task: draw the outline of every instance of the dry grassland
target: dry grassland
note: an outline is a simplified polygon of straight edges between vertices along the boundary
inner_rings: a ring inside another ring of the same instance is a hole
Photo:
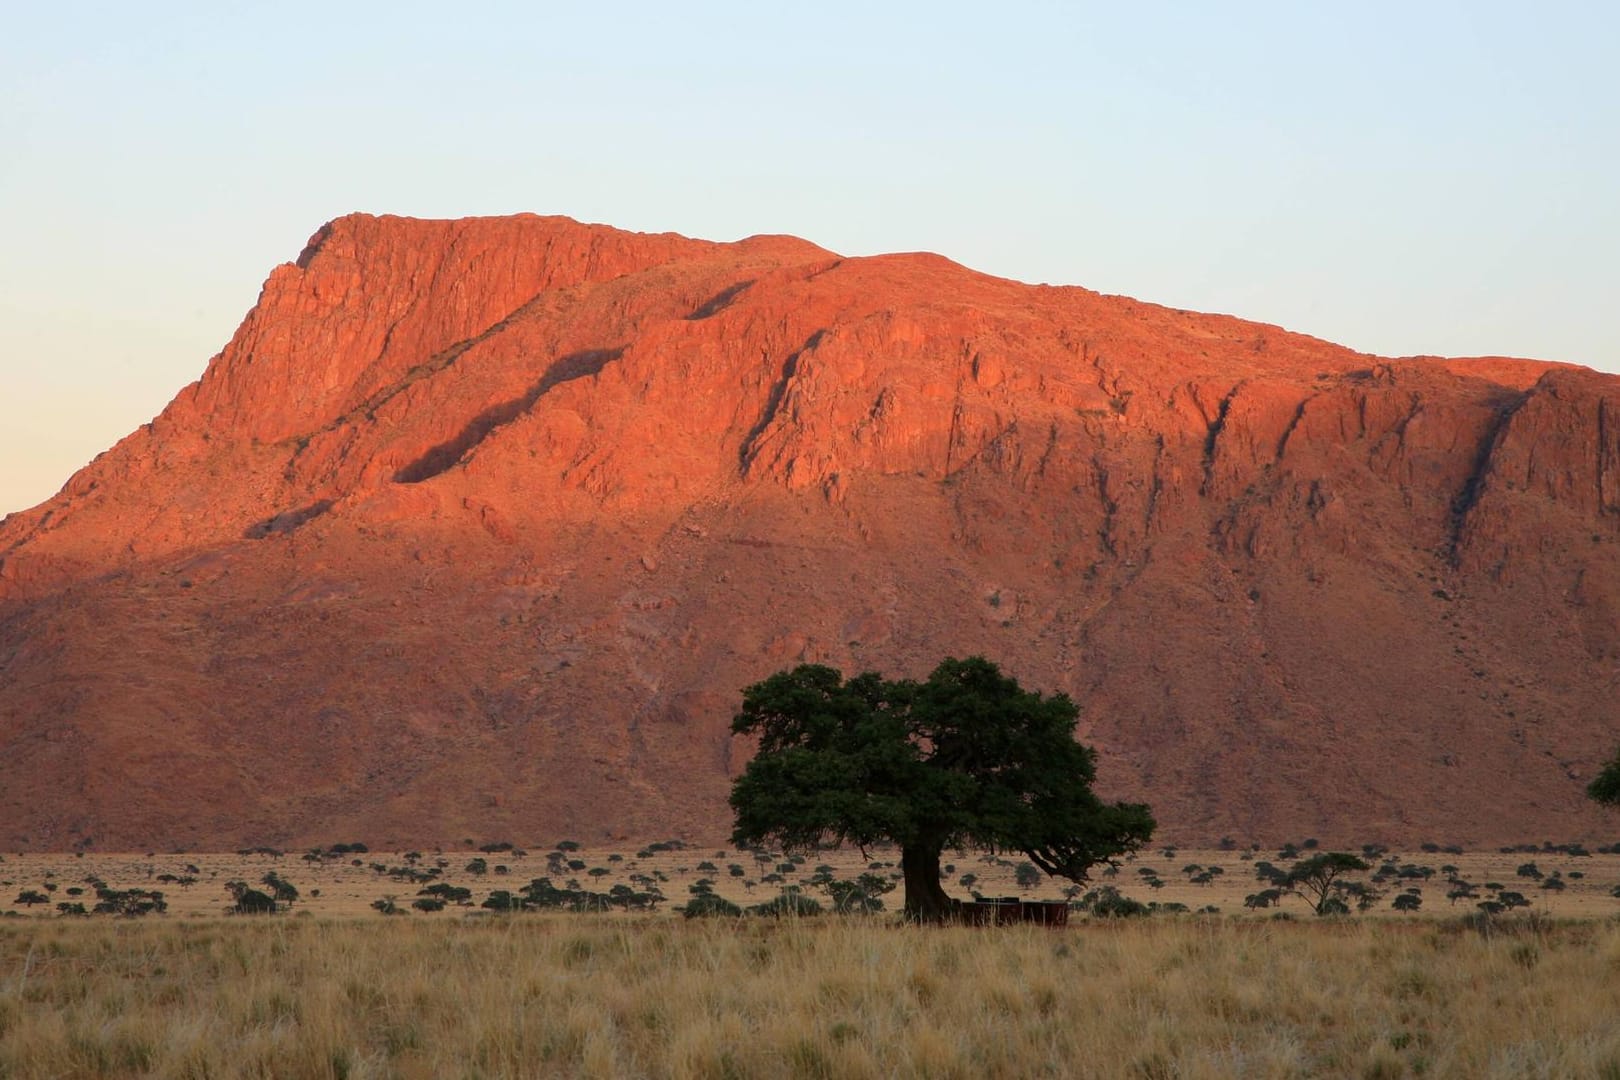
[[[0,1077],[529,1077],[533,1076],[820,1077],[1620,1077],[1620,901],[1610,896],[1620,872],[1615,856],[1390,853],[1378,862],[1433,868],[1432,877],[1389,880],[1375,914],[1317,920],[1297,897],[1283,900],[1284,918],[1244,910],[1243,896],[1261,889],[1253,867],[1276,853],[1145,852],[1105,879],[1140,900],[1220,908],[1222,915],[1074,921],[1069,928],[917,929],[885,916],[683,921],[667,913],[701,877],[744,904],[772,897],[781,862],[711,849],[623,853],[573,852],[582,886],[598,891],[633,875],[657,881],[670,902],[655,915],[493,915],[474,906],[489,892],[548,875],[546,854],[487,854],[485,875],[466,870],[476,852],[422,855],[418,868],[444,861],[439,880],[472,888],[472,905],[385,919],[368,906],[385,894],[407,905],[419,886],[387,875],[404,856],[368,853],[314,861],[288,856],[7,856],[0,864],[0,906],[29,889],[52,899],[0,921]],[[58,917],[53,907],[90,877],[114,888],[164,888],[170,911],[138,919]],[[1529,914],[1470,923],[1445,898],[1448,865],[1459,878],[1521,891],[1533,902]],[[291,916],[225,916],[227,880],[257,881],[270,870],[297,884],[302,895]],[[1016,894],[1011,861],[956,855],[951,890],[967,872],[986,895]],[[894,852],[826,856],[842,878],[893,860]],[[1417,915],[1391,912],[1388,899],[1409,886],[1424,890]],[[1556,891],[1516,872],[1527,861],[1568,884]],[[159,880],[190,868],[197,881],[185,887]],[[814,857],[784,877],[803,881],[822,860]],[[1200,886],[1188,867],[1226,870]],[[1049,881],[1023,895],[1057,897]]]
[[[1172,917],[1078,923],[1068,928],[918,929],[880,918],[696,921],[612,916],[525,916],[471,919],[22,920],[0,923],[0,1077],[523,1077],[548,1075],[714,1077],[1400,1077],[1620,1077],[1620,928],[1611,922],[1523,919],[1486,934],[1456,922]]]
[[[424,884],[387,873],[408,868],[403,852],[341,854],[313,861],[294,851],[280,855],[200,854],[90,854],[79,856],[61,853],[13,854],[0,857],[0,913],[55,915],[56,903],[94,902],[92,878],[117,889],[162,890],[170,918],[224,915],[232,902],[224,884],[235,879],[260,887],[267,872],[279,875],[300,890],[295,910],[319,916],[376,916],[369,905],[387,895],[406,909]],[[717,893],[744,906],[771,899],[783,885],[806,883],[818,865],[830,865],[838,877],[851,879],[875,863],[879,873],[898,879],[898,851],[879,847],[864,860],[856,850],[816,853],[774,882],[764,880],[787,864],[779,855],[767,860],[729,849],[689,847],[670,851],[587,849],[565,853],[583,867],[555,872],[546,865],[550,851],[483,853],[473,850],[423,852],[413,868],[435,873],[433,880],[470,888],[475,906],[497,889],[516,891],[536,877],[548,877],[560,888],[572,879],[585,889],[602,892],[619,883],[642,889],[649,878],[668,900],[659,909],[663,914],[686,901],[691,884],[708,878]],[[1372,860],[1375,867],[1385,864],[1427,870],[1428,878],[1390,878],[1378,885],[1382,897],[1371,911],[1396,920],[1471,913],[1474,900],[1448,900],[1451,876],[1473,883],[1482,899],[1491,897],[1490,883],[1521,893],[1536,912],[1562,919],[1619,916],[1620,855],[1600,854],[1392,851]],[[1245,897],[1267,887],[1255,877],[1255,867],[1266,860],[1285,870],[1290,864],[1271,849],[1254,852],[1153,848],[1125,859],[1113,874],[1095,873],[1090,886],[1109,884],[1134,899],[1243,915]],[[987,896],[1016,895],[1031,899],[1062,899],[1067,881],[1045,878],[1028,890],[1016,885],[1014,867],[1019,857],[947,852],[946,890],[966,900],[970,892],[961,877],[973,874],[972,888]],[[1419,888],[1423,905],[1417,915],[1399,914],[1389,908],[1395,895],[1407,888]],[[1308,915],[1304,899],[1287,895],[1275,910]],[[50,903],[28,907],[14,901],[24,889],[48,896]],[[1221,868],[1207,883],[1195,884],[1194,868]],[[1520,877],[1517,870],[1533,862],[1542,878]],[[414,917],[460,918],[467,910],[452,907],[438,915]],[[487,865],[482,874],[467,869],[475,858]],[[890,908],[898,906],[899,888],[888,896]],[[804,891],[825,901],[826,896],[807,884]],[[1552,878],[1563,888],[1543,887]]]

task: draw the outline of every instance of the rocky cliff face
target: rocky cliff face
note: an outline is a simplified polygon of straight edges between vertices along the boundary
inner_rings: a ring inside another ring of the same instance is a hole
[[[1253,322],[984,277],[929,254],[845,259],[790,237],[716,244],[531,217],[443,222],[352,216],[323,227],[297,262],[277,268],[232,342],[160,416],[78,473],[55,499],[0,523],[0,846],[207,847],[363,838],[374,844],[726,833],[725,794],[746,750],[726,734],[740,686],[801,660],[919,675],[948,653],[989,655],[1030,686],[1075,696],[1109,796],[1151,801],[1169,839],[1505,842],[1613,833],[1580,789],[1620,733],[1620,379],[1528,360],[1379,359]]]

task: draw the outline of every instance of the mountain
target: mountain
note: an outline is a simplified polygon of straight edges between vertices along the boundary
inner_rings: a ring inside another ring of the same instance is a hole
[[[158,417],[86,466],[50,501],[0,522],[0,847],[212,849],[362,839],[373,845],[725,836],[729,784],[749,751],[727,732],[742,686],[801,660],[920,676],[946,655],[986,654],[1030,688],[1070,693],[1082,707],[1080,738],[1098,748],[1101,793],[1151,802],[1165,840],[1504,843],[1620,834],[1581,789],[1620,738],[1620,379],[1569,366],[1512,359],[1381,359],[1263,324],[985,276],[928,253],[849,258],[779,235],[721,244],[532,216],[436,222],[354,214],[323,226],[295,262],[277,267],[231,342]]]

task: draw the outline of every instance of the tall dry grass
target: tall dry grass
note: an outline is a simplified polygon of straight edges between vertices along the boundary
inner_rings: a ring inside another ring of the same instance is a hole
[[[1452,923],[1178,918],[1041,928],[925,929],[859,918],[687,923],[663,918],[526,917],[333,921],[298,918],[128,922],[33,920],[0,923],[0,1077],[524,1077],[548,1075],[714,1077],[1296,1077],[1301,1076],[1616,1077],[1620,1070],[1620,928],[1611,923],[1528,921],[1488,935]]]

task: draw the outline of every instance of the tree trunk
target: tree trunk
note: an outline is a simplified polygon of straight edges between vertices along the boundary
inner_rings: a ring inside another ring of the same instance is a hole
[[[904,914],[908,920],[926,923],[941,923],[960,919],[966,905],[944,893],[940,878],[940,859],[943,847],[939,845],[918,844],[903,846],[901,862],[905,887]]]

